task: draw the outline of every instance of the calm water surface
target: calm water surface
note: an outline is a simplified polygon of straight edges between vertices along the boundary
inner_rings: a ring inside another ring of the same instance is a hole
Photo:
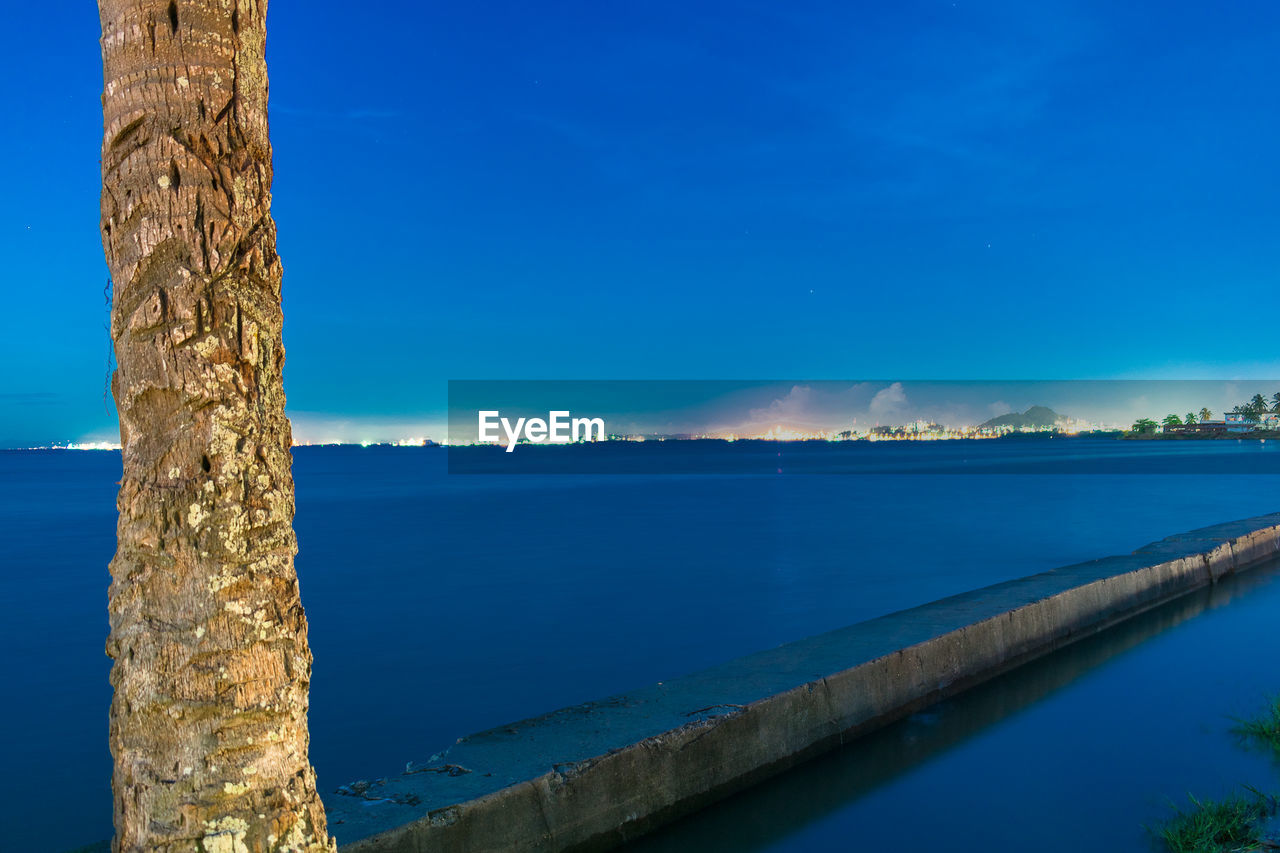
[[[758,649],[1008,578],[1135,548],[1172,533],[1280,509],[1275,476],[1211,473],[1176,475],[1077,474],[716,476],[448,476],[438,449],[302,448],[296,451],[298,565],[316,662],[312,692],[312,755],[324,792],[352,779],[393,773],[467,733],[681,674]],[[1245,713],[1280,685],[1274,646],[1233,629],[1236,613],[1276,613],[1276,596],[1266,584],[1143,642],[1010,715],[960,713],[964,734],[909,767],[852,772],[856,781],[812,783],[831,794],[818,810],[787,807],[787,798],[814,799],[803,786],[755,810],[767,816],[748,833],[700,835],[654,838],[673,849],[822,849],[851,833],[908,850],[980,835],[961,818],[975,811],[997,821],[1068,839],[1104,807],[1100,794],[1159,806],[1189,789],[1207,793],[1237,780],[1239,754],[1220,744],[1223,713]],[[114,547],[114,494],[120,459],[115,453],[0,452],[0,533],[7,548],[0,579],[3,721],[13,736],[0,763],[0,814],[9,850],[63,850],[110,835],[109,758],[106,751],[105,569]],[[1133,809],[1116,805],[1108,836],[1120,850],[1143,842]],[[1198,741],[1179,734],[1164,707],[1207,736]],[[1102,788],[1073,761],[1092,754]],[[1028,779],[1060,781],[1047,789],[1026,785]],[[1231,442],[1222,453],[1253,452]],[[1178,645],[1194,625],[1198,639]]]
[[[1280,567],[1272,566],[1185,597],[918,714],[854,744],[688,818],[627,847],[623,853],[695,853],[702,850],[759,853],[830,850],[958,851],[1032,850],[1059,853],[1166,850],[1152,833],[1191,792],[1203,800],[1243,792],[1243,784],[1267,791],[1280,790],[1280,767],[1275,758],[1244,743],[1230,731],[1235,719],[1254,716],[1279,689],[1280,635],[1274,630],[1280,609]]]

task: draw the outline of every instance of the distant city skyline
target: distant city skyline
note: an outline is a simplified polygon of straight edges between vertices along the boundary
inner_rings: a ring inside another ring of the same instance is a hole
[[[951,428],[974,427],[999,416],[1044,405],[1070,421],[1077,430],[1127,428],[1139,418],[1196,413],[1207,407],[1217,418],[1260,393],[1269,401],[1280,389],[1280,379],[1248,381],[1100,380],[1065,381],[915,380],[783,380],[455,381],[449,385],[450,410],[447,436],[430,435],[434,440],[464,443],[476,440],[477,412],[493,409],[511,417],[546,417],[551,410],[571,411],[574,416],[604,416],[608,433],[639,435],[702,435],[714,437],[825,437],[847,430],[866,434],[874,427],[934,423]]]
[[[1072,430],[1125,429],[1141,418],[1181,417],[1207,408],[1217,420],[1258,393],[1269,401],[1280,389],[1280,379],[1272,380],[754,380],[506,380],[452,381],[449,411],[417,418],[351,417],[291,412],[294,440],[299,445],[332,444],[467,443],[475,440],[477,410],[502,405],[506,413],[536,417],[563,406],[606,417],[608,434],[794,438],[832,436],[846,430],[864,434],[876,427],[935,423],[949,429],[976,427],[993,418],[1043,405],[1069,421]],[[67,436],[10,447],[115,446],[119,438],[111,434]]]
[[[1280,115],[1268,107],[1280,68],[1280,6],[1255,0],[1218,7],[1183,2],[1134,6],[1093,2],[711,3],[392,4],[380,15],[354,15],[332,0],[273,5],[268,22],[275,213],[284,268],[286,385],[296,432],[303,440],[409,437],[443,426],[449,378],[840,377],[1091,379],[1267,378],[1280,372],[1267,321],[1280,305],[1275,187],[1280,181]],[[0,447],[118,439],[109,397],[106,274],[97,227],[102,83],[94,7],[24,4],[9,10],[12,31],[42,34],[57,14],[58,36],[16,39],[0,57],[0,93],[23,129],[0,138],[0,158],[10,166],[0,227],[9,302],[0,318]]]

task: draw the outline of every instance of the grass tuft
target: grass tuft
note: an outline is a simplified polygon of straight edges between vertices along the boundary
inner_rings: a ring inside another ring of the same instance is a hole
[[[1172,853],[1225,853],[1260,849],[1261,844],[1260,829],[1262,820],[1276,811],[1276,800],[1250,788],[1251,796],[1237,795],[1221,801],[1200,801],[1190,796],[1194,808],[1188,811],[1180,811],[1164,825],[1159,834]]]
[[[1269,709],[1259,716],[1253,719],[1240,721],[1232,730],[1237,734],[1280,753],[1280,695],[1272,700]]]

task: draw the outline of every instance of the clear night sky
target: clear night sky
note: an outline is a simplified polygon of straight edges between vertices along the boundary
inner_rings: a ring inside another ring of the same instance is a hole
[[[295,421],[413,424],[442,413],[446,378],[732,378],[755,377],[1099,378],[1280,375],[1276,338],[1280,165],[1280,5],[1270,2],[745,2],[273,2],[268,23],[276,213],[285,268],[286,387]],[[6,49],[0,56],[0,161],[6,165],[0,232],[7,309],[0,316],[0,446],[114,435],[103,399],[107,340],[98,214],[101,74],[94,4],[61,0],[6,7]]]

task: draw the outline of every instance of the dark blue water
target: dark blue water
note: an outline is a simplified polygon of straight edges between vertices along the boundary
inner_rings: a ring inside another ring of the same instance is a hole
[[[316,662],[312,693],[312,756],[325,792],[350,779],[395,773],[408,760],[421,760],[465,733],[677,675],[754,650],[1000,580],[1140,546],[1168,534],[1278,509],[1276,477],[1217,473],[1186,474],[683,476],[446,475],[442,451],[432,449],[301,448],[295,453],[301,581]],[[63,849],[110,835],[109,760],[106,753],[107,661],[103,655],[107,564],[114,546],[114,493],[120,459],[114,453],[0,452],[0,541],[7,543],[0,586],[4,730],[17,733],[0,759],[0,821],[14,850]],[[1221,715],[1202,691],[1182,687],[1178,700],[1212,727]],[[1259,695],[1280,686],[1274,667],[1257,660],[1243,688]],[[1177,661],[1165,659],[1152,681],[1171,690],[1177,681]],[[1105,699],[1118,715],[1134,713],[1131,689]],[[1105,744],[1111,714],[1087,723]],[[1234,441],[1209,452],[1244,453]],[[993,752],[992,779],[1007,771]],[[1188,470],[1221,471],[1220,466],[1189,463]],[[1085,442],[1066,452],[1094,452]]]
[[[823,850],[955,851],[959,853],[1028,850],[1051,852],[1166,850],[1147,827],[1157,827],[1172,814],[1171,800],[1186,808],[1188,792],[1203,800],[1243,793],[1245,784],[1266,791],[1280,790],[1280,762],[1231,733],[1235,719],[1257,715],[1280,688],[1280,635],[1274,630],[1280,607],[1280,567],[1270,567],[1187,596],[941,704],[663,830],[627,848],[625,853],[796,853]]]

